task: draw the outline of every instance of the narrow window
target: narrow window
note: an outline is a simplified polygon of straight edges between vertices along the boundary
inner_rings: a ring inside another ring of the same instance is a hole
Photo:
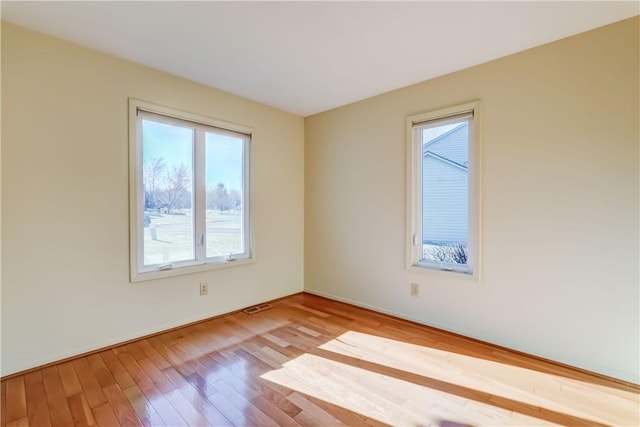
[[[408,264],[411,269],[434,269],[474,275],[477,271],[479,210],[477,205],[479,178],[477,127],[479,104],[474,103],[409,117],[408,122],[408,132],[410,140],[409,161],[410,215],[408,235]]]
[[[133,281],[174,275],[234,264],[241,264],[252,258],[249,185],[251,128],[236,125],[135,100],[130,100],[131,140],[130,160],[131,180],[131,276]]]

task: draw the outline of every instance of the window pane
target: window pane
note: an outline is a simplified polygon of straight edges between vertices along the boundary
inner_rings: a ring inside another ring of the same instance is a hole
[[[193,167],[194,133],[192,129],[143,119],[142,123],[143,149],[144,215],[143,221],[144,229],[144,266],[159,265],[195,259],[194,238],[194,224],[192,212],[193,202]]]
[[[457,264],[467,264],[468,226],[468,148],[469,124],[467,120],[444,125],[422,128],[422,226],[423,260]]]
[[[241,254],[246,250],[244,246],[244,203],[243,186],[244,174],[243,170],[244,146],[244,140],[240,138],[212,133],[206,133],[206,257],[227,256],[231,254]]]

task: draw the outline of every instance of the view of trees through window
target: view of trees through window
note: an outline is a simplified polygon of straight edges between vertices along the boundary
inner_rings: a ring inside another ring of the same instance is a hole
[[[145,197],[144,206],[146,211],[163,211],[171,213],[184,209],[191,209],[192,199],[191,176],[191,168],[183,163],[170,169],[167,166],[167,161],[163,158],[152,158],[145,161],[143,174],[144,178],[144,191]],[[228,189],[224,183],[220,182],[215,185],[207,187],[206,191],[207,209],[223,211],[228,211],[241,207],[241,192],[237,189]]]
[[[202,143],[205,161],[205,172],[199,177],[195,175],[196,129],[144,119],[143,124],[143,157],[142,174],[144,190],[144,265],[155,265],[196,260],[197,244],[206,247],[206,257],[226,256],[243,252],[243,208],[242,204],[243,172],[243,139],[221,134],[206,132]],[[203,235],[197,235],[194,212],[197,188],[204,188],[203,200],[205,229]],[[204,182],[203,186],[194,185],[197,178]]]

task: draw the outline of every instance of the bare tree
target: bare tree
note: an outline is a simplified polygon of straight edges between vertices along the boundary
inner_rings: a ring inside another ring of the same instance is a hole
[[[164,158],[150,158],[144,162],[143,171],[143,178],[145,197],[145,207],[150,208],[156,208],[158,203],[158,193],[161,188],[164,174],[167,168]]]
[[[239,207],[241,203],[241,196],[239,191],[235,189],[228,190],[223,183],[219,183],[215,186],[207,189],[207,209],[216,209],[220,211],[227,211],[231,209]]]
[[[231,208],[240,208],[242,203],[242,196],[240,191],[236,189],[232,189],[229,191],[229,195],[231,204]]]
[[[178,166],[173,166],[170,171],[168,169],[164,177],[164,186],[163,191],[159,192],[161,202],[166,205],[171,209],[179,207],[191,207],[190,197],[189,196],[190,192],[189,189],[191,185],[191,169],[183,163]]]
[[[432,260],[460,264],[466,264],[468,257],[467,243],[452,242],[442,246],[437,246],[429,248],[425,248],[424,253],[425,257],[429,256]]]

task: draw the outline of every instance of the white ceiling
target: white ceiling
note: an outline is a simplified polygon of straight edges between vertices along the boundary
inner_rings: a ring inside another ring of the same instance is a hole
[[[639,14],[640,5],[637,1],[469,2],[165,2],[148,1],[128,2],[24,2],[1,1],[1,11],[3,20],[123,58],[303,116],[313,114],[481,63]]]

